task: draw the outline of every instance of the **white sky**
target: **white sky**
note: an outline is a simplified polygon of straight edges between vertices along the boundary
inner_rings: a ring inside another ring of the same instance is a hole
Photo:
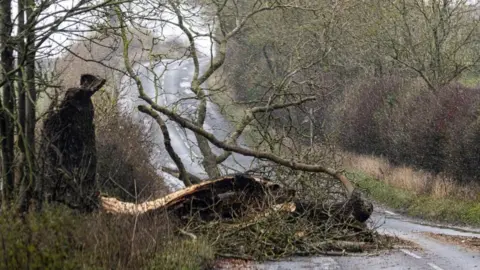
[[[91,24],[109,20],[102,15],[99,17],[97,12],[96,16],[89,14],[84,14],[68,20],[59,25],[58,30],[64,30],[62,33],[58,32],[52,35],[49,40],[42,45],[43,48],[39,54],[58,54],[64,46],[72,45],[72,41],[79,38],[70,33],[66,33],[66,30],[75,31],[79,34],[78,30],[86,31]],[[152,2],[141,0],[129,4],[129,6],[123,5],[122,9],[130,14],[139,15],[136,17],[146,16],[153,18],[162,18],[170,21],[177,22],[175,14],[167,10],[162,11],[154,5],[156,1]],[[141,25],[148,29],[152,30],[154,35],[165,37],[166,41],[175,40],[187,43],[187,38],[179,28],[170,24],[160,23],[159,22],[136,19],[134,21],[137,25]],[[53,22],[58,18],[63,16],[74,6],[78,4],[79,0],[42,0],[38,3],[47,1],[53,3],[44,11],[40,15],[41,22],[37,27],[46,25]],[[187,8],[183,8],[183,13],[186,18],[186,22],[192,29],[201,33],[208,33],[209,30],[200,16],[195,16],[200,9]],[[197,50],[209,56],[212,43],[208,37],[198,37],[196,40]],[[18,12],[18,8],[17,0],[13,0],[12,7],[12,17],[17,18]],[[91,5],[95,2],[100,3],[96,0],[87,5]],[[17,25],[17,19],[14,24]]]

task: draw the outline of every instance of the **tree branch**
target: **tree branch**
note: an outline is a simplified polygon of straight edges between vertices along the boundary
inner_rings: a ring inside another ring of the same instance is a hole
[[[283,109],[288,107],[300,105],[308,101],[312,101],[316,99],[316,97],[312,96],[300,100],[296,102],[289,103],[283,104],[276,104],[269,106],[270,105],[259,107],[255,107],[247,110],[245,116],[237,127],[235,131],[231,133],[225,141],[227,144],[231,144],[235,143],[237,139],[238,139],[245,129],[251,122],[254,118],[254,114],[262,112],[262,113],[269,112],[280,109]],[[228,151],[217,157],[217,163],[221,163],[229,157],[232,153]]]
[[[173,148],[171,144],[171,139],[167,127],[165,123],[161,118],[159,114],[152,110],[148,110],[143,106],[138,106],[139,111],[146,114],[155,119],[161,130],[163,135],[163,139],[165,147],[169,155],[172,159],[176,165],[179,171],[179,179],[184,182],[185,186],[191,186],[192,182],[190,181],[189,176],[181,159],[177,154]]]
[[[184,118],[164,107],[154,103],[152,103],[150,108],[144,105],[140,105],[145,110],[151,111],[155,110],[165,115],[177,123],[184,128],[186,128],[206,138],[210,142],[216,146],[225,150],[235,152],[247,156],[255,157],[261,159],[266,159],[268,160],[295,170],[299,170],[311,172],[318,172],[327,174],[339,180],[345,187],[349,196],[353,193],[354,188],[350,181],[345,177],[341,171],[337,171],[333,169],[319,165],[306,164],[292,159],[289,160],[267,152],[261,151],[257,151],[230,144],[219,140],[212,134],[197,126],[189,120]]]

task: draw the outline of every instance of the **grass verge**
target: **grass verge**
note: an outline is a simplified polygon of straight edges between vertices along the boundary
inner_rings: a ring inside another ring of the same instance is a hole
[[[44,210],[41,214],[30,213],[22,219],[15,213],[3,212],[0,216],[0,269],[208,269],[214,262],[214,251],[211,244],[199,238],[195,240],[179,236],[176,232],[175,222],[167,217],[148,217],[116,216],[103,213],[97,213],[89,215],[81,215],[61,206],[54,206]]]
[[[428,195],[420,195],[413,192],[392,186],[361,172],[355,171],[351,173],[351,177],[354,181],[356,185],[363,189],[372,199],[389,207],[397,209],[410,216],[417,217],[432,221],[437,221],[449,223],[457,225],[465,225],[480,226],[480,201],[464,200],[457,198],[438,198]]]

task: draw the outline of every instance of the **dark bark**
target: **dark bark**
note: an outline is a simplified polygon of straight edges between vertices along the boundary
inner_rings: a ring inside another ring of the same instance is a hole
[[[11,38],[12,27],[11,12],[11,0],[5,0],[0,2],[0,47],[1,61],[0,65],[1,79],[4,81],[2,97],[3,98],[0,110],[0,131],[2,150],[2,162],[3,184],[3,201],[7,203],[12,196],[14,188],[14,172],[13,168],[14,150],[14,82],[12,74],[14,63],[13,49],[14,49]]]
[[[31,194],[30,190],[31,186],[29,184],[27,179],[29,170],[27,153],[26,126],[26,93],[25,88],[26,88],[23,68],[19,68],[17,72],[17,83],[18,103],[17,107],[18,121],[18,128],[17,132],[18,136],[17,144],[21,154],[21,163],[16,174],[17,180],[15,182],[20,184],[19,212],[22,213],[27,212],[29,201]],[[18,32],[22,34],[25,29],[25,0],[18,0],[18,7],[19,12],[18,17]],[[17,48],[18,55],[17,60],[17,66],[23,65],[27,51],[24,37],[23,36],[18,39]]]
[[[19,114],[23,119],[22,129],[24,141],[23,157],[22,162],[23,171],[22,184],[20,196],[20,211],[27,211],[29,202],[33,195],[36,182],[35,152],[36,148],[35,143],[36,113],[36,106],[37,94],[35,78],[35,61],[36,57],[35,38],[36,38],[34,29],[30,28],[26,34],[26,44],[22,43],[23,53],[19,53],[22,57],[21,61],[25,64],[25,78],[21,78],[24,83],[23,100],[18,99],[23,108],[23,115]],[[32,15],[35,4],[34,0],[19,0],[19,11],[21,1],[26,1],[23,14],[28,18],[27,25],[33,25],[35,21]],[[37,202],[40,209],[42,202]]]
[[[96,182],[96,167],[97,159],[96,155],[94,117],[94,108],[91,99],[92,95],[104,85],[105,81],[92,75],[82,75],[80,88],[69,88],[58,110],[50,112],[44,124],[42,147],[45,157],[45,170],[42,183],[37,190],[37,196],[46,196],[47,201],[64,203],[72,208],[84,211],[92,211],[98,207],[98,192]]]
[[[18,97],[18,112],[19,126],[18,133],[19,137],[18,141],[18,145],[20,149],[24,154],[25,151],[24,143],[25,135],[25,122],[26,112],[25,108],[26,104],[26,100],[24,80],[24,71],[21,67],[18,71],[17,87]],[[18,17],[18,32],[21,33],[25,30],[25,13],[24,0],[18,0],[18,8],[19,12]],[[26,46],[24,38],[20,37],[18,41],[17,48],[18,56],[17,61],[17,65],[22,65],[24,61],[26,52]]]

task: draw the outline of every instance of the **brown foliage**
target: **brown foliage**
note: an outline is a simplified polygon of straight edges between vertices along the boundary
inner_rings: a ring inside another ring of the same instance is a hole
[[[351,93],[345,95],[342,114],[337,116],[338,122],[336,126],[340,131],[340,141],[347,149],[360,153],[382,155],[387,157],[396,164],[407,164],[436,173],[443,172],[461,181],[473,181],[478,174],[478,163],[480,159],[480,152],[478,147],[480,127],[478,123],[480,118],[477,109],[480,104],[480,93],[478,89],[470,88],[457,84],[451,84],[443,87],[434,92],[418,82],[410,82],[404,79],[388,77],[374,80],[363,84]]]
[[[157,173],[155,169],[150,162],[152,151],[156,148],[148,137],[141,132],[138,126],[132,123],[124,116],[116,112],[106,111],[102,116],[97,119],[97,145],[98,159],[97,172],[99,179],[100,190],[108,195],[115,196],[126,201],[143,201],[150,199],[159,198],[168,193],[168,188],[164,185],[163,180]]]

